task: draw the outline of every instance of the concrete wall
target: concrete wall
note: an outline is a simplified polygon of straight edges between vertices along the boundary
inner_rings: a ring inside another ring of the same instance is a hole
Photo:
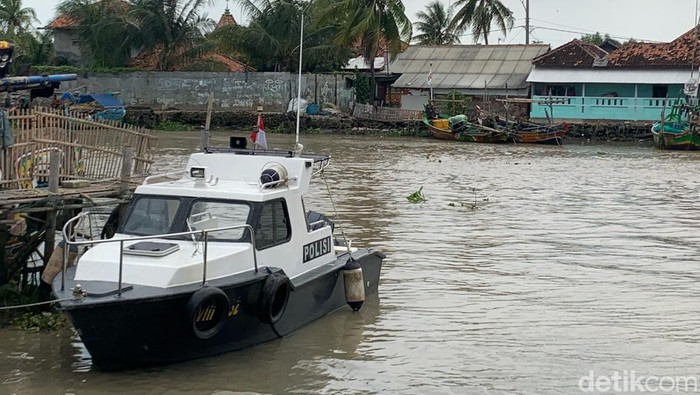
[[[84,63],[80,48],[75,40],[74,41],[73,31],[68,29],[57,29],[53,31],[54,39],[54,56],[65,58],[69,64],[78,65],[83,65]]]
[[[287,73],[232,73],[210,72],[135,72],[122,74],[101,74],[82,76],[77,80],[62,84],[60,90],[86,89],[92,93],[115,91],[120,92],[120,97],[127,106],[151,107],[155,110],[175,109],[186,110],[206,110],[209,92],[214,94],[213,107],[214,111],[255,111],[259,102],[263,105],[266,112],[285,112],[290,100],[297,95],[297,83],[298,75]],[[329,103],[345,110],[351,108],[353,97],[352,89],[346,89],[345,75],[304,74],[301,81],[302,95],[305,99],[321,104]]]

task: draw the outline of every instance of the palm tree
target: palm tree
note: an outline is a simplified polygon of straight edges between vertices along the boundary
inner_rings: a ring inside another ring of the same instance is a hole
[[[201,55],[211,50],[210,46],[205,45],[205,33],[213,31],[215,24],[205,13],[200,13],[203,7],[212,3],[212,0],[134,0],[132,8],[127,14],[127,19],[132,31],[129,35],[129,43],[132,48],[141,48],[158,52],[158,61],[157,68],[162,71],[171,69],[174,65],[193,61]]]
[[[448,45],[460,43],[459,36],[456,34],[455,29],[450,27],[450,23],[453,15],[453,8],[446,9],[444,5],[438,0],[426,5],[426,11],[419,11],[416,15],[418,22],[414,23],[415,28],[422,33],[413,38],[421,45]]]
[[[512,27],[514,22],[514,18],[511,10],[504,5],[500,0],[456,0],[455,7],[460,9],[455,15],[450,24],[450,27],[455,28],[459,31],[463,31],[470,26],[474,37],[474,42],[477,42],[480,37],[483,37],[487,46],[488,44],[488,36],[491,31],[491,26],[494,22],[505,36]]]
[[[254,65],[257,69],[275,71],[293,71],[296,57],[294,53],[299,49],[299,40],[300,18],[303,4],[293,0],[242,0],[240,3],[250,18],[249,26],[232,25],[217,29],[213,36],[219,40],[219,45],[228,52],[241,56],[248,62]],[[308,21],[304,24],[308,27]]]
[[[219,28],[210,36],[216,40],[219,49],[251,65],[260,71],[287,71],[292,72],[298,70],[301,13],[306,11],[309,3],[295,0],[243,0],[239,1],[250,18],[249,26],[231,25]],[[304,17],[303,69],[307,71],[333,71],[346,64],[351,55],[349,51],[333,46],[332,42],[335,31],[333,26],[324,26],[319,28],[315,27],[313,11]]]
[[[57,6],[57,14],[74,24],[81,49],[90,67],[116,67],[126,65],[130,58],[131,52],[127,37],[128,30],[124,21],[125,14],[127,10],[126,3],[120,0],[65,0]]]
[[[15,49],[13,60],[13,67],[17,72],[18,75],[24,75],[30,71],[31,66],[40,65],[48,65],[52,59],[53,55],[53,48],[52,33],[49,31],[31,32],[24,33],[16,37],[14,41]]]
[[[319,24],[337,24],[338,30],[335,37],[335,43],[340,46],[346,48],[358,47],[362,56],[370,66],[372,90],[374,93],[374,60],[381,49],[388,50],[393,61],[402,49],[403,42],[410,42],[413,27],[405,13],[405,8],[401,0],[340,0],[338,1],[328,1],[319,12]],[[381,48],[383,42],[386,47]]]
[[[7,34],[14,36],[23,33],[31,29],[33,22],[39,22],[34,9],[29,7],[22,7],[22,0],[0,0],[0,25]]]

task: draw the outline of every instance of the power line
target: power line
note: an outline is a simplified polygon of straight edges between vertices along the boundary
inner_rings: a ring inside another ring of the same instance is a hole
[[[541,26],[530,26],[534,29],[538,29],[554,31],[561,32],[576,34],[585,35],[590,33],[585,32],[568,30],[562,29],[553,28]],[[634,40],[653,43],[658,43],[661,41],[637,38]],[[622,36],[610,35],[608,34],[609,37],[614,38],[625,40],[631,38],[627,36]]]
[[[548,21],[532,18],[530,19],[532,20],[556,26],[579,30],[582,31],[587,31],[592,33],[596,33],[598,31],[595,31],[583,28],[575,27],[573,26],[560,24]]]

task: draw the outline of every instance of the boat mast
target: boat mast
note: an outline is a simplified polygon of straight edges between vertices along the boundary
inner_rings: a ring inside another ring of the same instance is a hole
[[[301,90],[302,64],[303,42],[304,20],[304,15],[311,3],[310,1],[309,4],[302,12],[301,15],[300,33],[299,56],[298,84],[298,93],[296,103],[296,128],[295,137],[296,135],[295,145],[298,146],[299,144],[300,122],[300,112]]]

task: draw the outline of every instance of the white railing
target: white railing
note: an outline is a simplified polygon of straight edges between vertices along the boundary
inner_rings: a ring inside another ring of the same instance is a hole
[[[67,221],[63,227],[63,236],[64,244],[62,268],[61,291],[65,291],[65,276],[67,268],[69,246],[90,246],[109,243],[119,243],[119,264],[118,287],[118,296],[120,297],[122,293],[123,273],[123,258],[124,242],[128,242],[184,236],[189,236],[202,235],[204,245],[203,252],[203,264],[202,285],[206,284],[207,276],[207,264],[208,234],[210,233],[234,229],[248,229],[250,233],[254,267],[256,274],[258,271],[254,230],[252,226],[248,224],[223,227],[210,229],[145,236],[139,236],[126,239],[115,239],[79,241],[71,241],[70,230],[75,222],[83,217],[91,215],[85,212],[79,214]]]

